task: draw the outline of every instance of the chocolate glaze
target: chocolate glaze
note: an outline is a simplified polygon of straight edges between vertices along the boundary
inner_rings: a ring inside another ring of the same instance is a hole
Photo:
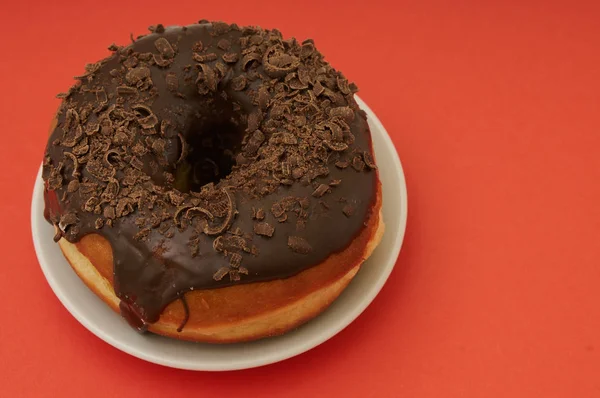
[[[240,152],[251,134],[248,117],[260,107],[255,97],[261,79],[251,82],[245,91],[234,91],[232,80],[247,73],[242,61],[228,65],[232,68],[220,79],[216,93],[222,100],[210,102],[191,76],[199,73],[193,57],[200,40],[203,48],[200,54],[216,54],[219,61],[224,53],[234,53],[243,58],[240,38],[261,35],[267,39],[280,36],[277,31],[250,30],[203,23],[184,27],[158,28],[126,48],[113,48],[115,54],[87,69],[93,72],[67,93],[57,117],[58,123],[49,140],[44,165],[46,219],[58,227],[59,235],[73,243],[87,234],[96,233],[107,239],[112,246],[114,262],[114,289],[121,302],[121,313],[137,330],[145,330],[146,324],[157,321],[165,306],[190,290],[214,288],[290,277],[323,261],[331,254],[345,249],[363,228],[372,213],[378,179],[376,170],[369,170],[356,155],[365,152],[365,160],[372,154],[371,139],[364,112],[359,110],[350,93],[336,97],[337,105],[346,105],[355,111],[347,118],[354,140],[341,157],[336,153],[324,163],[328,174],[308,180],[296,179],[289,186],[283,183],[263,195],[257,195],[255,190],[241,187],[236,177],[247,166],[237,164],[229,176],[221,178],[213,188],[222,201],[225,188],[238,212],[222,234],[208,235],[191,226],[187,228],[152,229],[140,240],[141,218],[148,218],[145,209],[134,204],[131,212],[111,221],[105,207],[117,203],[116,199],[95,206],[96,212],[83,210],[89,200],[79,185],[85,182],[103,184],[88,168],[92,155],[76,169],[65,151],[71,151],[73,146],[63,145],[74,126],[66,126],[69,108],[80,109],[86,104],[101,105],[99,112],[90,112],[85,121],[79,120],[85,132],[115,104],[129,110],[134,101],[117,94],[117,86],[122,86],[125,73],[145,63],[139,60],[135,67],[130,57],[146,53],[170,56],[169,49],[160,48],[156,39],[165,38],[172,46],[175,53],[169,66],[148,65],[152,86],[142,96],[158,120],[158,127],[164,119],[173,127],[175,132],[157,134],[166,141],[159,159],[150,152],[141,158],[144,172],[152,179],[141,184],[153,184],[164,189],[156,197],[175,190],[171,175],[176,173],[176,162],[181,158],[182,144],[177,131],[188,141],[210,122],[228,120],[238,123],[240,141],[229,146],[233,152]],[[241,266],[232,263],[232,254],[214,249],[216,237],[244,236],[249,250],[237,250],[242,254]],[[286,221],[269,211],[275,203],[290,195],[302,200],[305,218],[298,224],[298,212],[288,211]],[[264,209],[264,220],[275,229],[272,238],[254,233],[256,209]],[[120,159],[130,159],[129,149],[137,142],[146,142],[139,129],[127,145],[111,145],[121,151]],[[290,236],[298,236],[308,243],[309,250],[295,248],[288,244]],[[92,152],[94,138],[118,133],[103,131],[79,139],[87,139]],[[128,166],[124,166],[113,176],[124,190],[124,171]],[[177,206],[164,200],[160,206],[172,216]],[[321,198],[314,187],[331,182],[329,190]],[[171,71],[178,80],[177,93],[165,77]],[[259,76],[266,73],[258,60],[251,67]],[[216,277],[223,267],[234,270],[229,277]],[[193,257],[189,243],[195,237],[198,253]],[[337,74],[316,54],[316,63]],[[330,113],[331,102],[316,102]],[[274,134],[262,127],[268,142]],[[321,91],[320,86],[311,79],[313,91]],[[261,127],[272,115],[266,110]],[[98,94],[99,87],[108,95],[103,105],[103,93]],[[194,198],[187,193],[180,193],[188,201]],[[285,76],[263,79],[283,81]],[[217,60],[211,60],[206,65],[214,66]],[[305,42],[303,47],[311,47],[313,42]],[[342,168],[334,166],[336,158]],[[308,120],[315,116],[305,113]],[[168,216],[163,223],[171,222]]]

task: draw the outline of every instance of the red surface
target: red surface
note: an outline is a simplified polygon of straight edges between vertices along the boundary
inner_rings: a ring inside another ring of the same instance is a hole
[[[599,3],[541,2],[537,5],[484,2],[418,2],[390,5],[368,0],[360,3],[319,1],[315,7],[303,2],[217,1],[146,1],[137,3],[81,0],[64,4],[13,2],[2,6],[0,126],[0,174],[4,227],[0,230],[3,258],[0,274],[0,358],[0,396],[228,396],[489,397],[600,397],[600,46]],[[406,240],[395,271],[377,299],[358,320],[332,340],[303,355],[265,368],[218,374],[181,371],[146,363],[116,350],[87,332],[58,302],[39,269],[30,237],[29,207],[33,181],[40,162],[50,120],[59,102],[53,96],[68,88],[85,63],[103,57],[110,42],[127,43],[130,30],[139,35],[150,23],[188,23],[203,18],[274,27],[299,38],[313,37],[330,62],[359,84],[361,95],[388,128],[405,166],[410,200]]]

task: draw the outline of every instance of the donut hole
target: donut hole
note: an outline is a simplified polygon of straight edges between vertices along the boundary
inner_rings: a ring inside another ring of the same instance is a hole
[[[235,163],[235,158],[240,149],[243,136],[243,131],[235,117],[228,115],[216,118],[212,114],[213,118],[196,118],[190,123],[187,132],[183,135],[186,141],[184,158],[177,167],[175,175],[175,186],[180,192],[199,191],[201,187],[209,183],[216,183],[225,178],[230,174]]]

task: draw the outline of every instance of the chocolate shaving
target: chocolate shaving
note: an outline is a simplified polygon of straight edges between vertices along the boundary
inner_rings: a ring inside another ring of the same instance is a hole
[[[176,92],[178,89],[179,84],[177,76],[174,72],[168,72],[165,77],[166,85],[168,90],[172,92]]]
[[[313,92],[317,98],[319,96],[324,92],[325,89],[319,81],[317,81],[313,87]]]
[[[340,127],[340,124],[333,122],[326,122],[322,124],[323,127],[329,129],[331,132],[332,139],[335,141],[342,141],[343,139],[343,129],[341,125]],[[345,122],[341,121],[339,121],[340,123],[345,124]]]
[[[245,89],[247,84],[247,79],[244,75],[240,75],[236,77],[234,77],[231,81],[231,86],[234,91],[241,91]]]
[[[132,212],[133,211],[133,207],[128,198],[120,198],[118,202],[116,208],[116,213],[117,217],[122,217]]]
[[[278,203],[274,203],[271,208],[271,211],[273,215],[277,218],[282,216],[285,212],[285,209]]]
[[[131,106],[132,110],[136,111],[136,115],[139,117],[140,116],[145,116],[153,114],[153,113],[152,109],[148,106],[143,104],[136,104]]]
[[[80,185],[79,181],[75,179],[70,181],[67,187],[67,191],[70,193],[74,193],[75,192],[79,189],[79,185]]]
[[[312,248],[310,244],[303,238],[298,236],[289,236],[288,239],[288,247],[293,251],[300,254],[307,254],[311,252]]]
[[[343,107],[338,107],[330,109],[330,116],[333,117],[340,117],[346,121],[347,122],[351,122],[354,118],[354,112],[350,107],[346,106],[341,106]]]
[[[260,63],[262,59],[261,55],[258,53],[253,52],[248,54],[244,55],[241,62],[241,66],[243,70],[247,70],[250,66],[255,65]]]
[[[175,54],[175,53],[171,45],[168,41],[168,40],[163,37],[162,37],[158,39],[153,43],[162,56],[166,58],[173,58]]]
[[[214,53],[202,54],[193,53],[193,58],[196,62],[200,63],[204,63],[213,61],[217,59],[217,55]]]
[[[233,199],[231,195],[227,189],[222,189],[226,196],[229,204],[228,211],[227,215],[226,215],[225,219],[221,225],[217,227],[211,227],[207,222],[204,226],[203,231],[206,235],[217,235],[225,231],[229,226],[235,214],[235,205]]]
[[[219,61],[217,62],[216,62],[214,67],[216,74],[219,78],[220,79],[224,78],[227,74],[230,68],[230,67],[226,65]]]
[[[269,77],[276,78],[282,77],[298,68],[299,64],[299,60],[295,56],[287,54],[278,46],[272,46],[265,51],[262,61],[265,72]]]
[[[230,269],[232,270],[229,270],[230,281],[239,281],[241,278],[239,274],[238,270],[234,269]]]
[[[304,67],[299,67],[297,71],[298,80],[304,85],[307,86],[312,81],[310,77],[310,75],[308,69]]]
[[[275,230],[275,228],[268,223],[266,222],[260,222],[254,224],[254,232],[258,235],[270,237],[272,237]]]
[[[217,82],[214,70],[207,65],[202,63],[200,66],[202,70],[202,73],[199,73],[196,83],[203,81],[206,85],[210,91],[217,91]]]
[[[174,59],[172,58],[165,58],[163,55],[159,54],[154,54],[153,53],[152,58],[156,65],[160,67],[167,67],[171,65],[174,61]]]
[[[298,202],[300,205],[302,209],[308,209],[310,205],[310,199],[307,197],[303,197],[298,200]]]
[[[230,31],[231,29],[230,25],[224,22],[219,21],[215,21],[213,22],[212,23],[212,33],[215,35],[221,35],[226,33]]]
[[[139,61],[137,57],[133,57],[133,56],[128,58],[123,62],[123,66],[124,66],[129,69],[129,68],[133,68],[138,65]]]
[[[310,58],[315,51],[314,44],[311,39],[307,39],[309,40],[305,40],[302,44],[301,51],[300,55],[302,59],[305,59]]]
[[[67,136],[66,138],[61,141],[61,145],[65,147],[71,148],[75,146],[83,135],[83,130],[81,126],[82,125],[78,125],[73,129],[71,129],[71,130]]]
[[[338,75],[336,79],[338,89],[344,94],[349,94],[353,93],[349,86],[348,81],[348,80],[344,78],[340,75]]]
[[[248,123],[247,127],[246,132],[251,133],[257,130],[259,127],[263,117],[263,116],[262,112],[258,111],[258,110],[253,112],[248,116]]]
[[[223,279],[223,277],[229,273],[229,268],[225,267],[221,267],[213,274],[213,278],[215,281],[219,281]]]
[[[227,63],[234,63],[238,62],[239,58],[239,54],[237,53],[224,53],[222,56],[223,61],[224,61]]]
[[[317,197],[321,197],[330,190],[329,186],[325,184],[320,184],[315,190],[312,194],[312,196]]]
[[[110,219],[115,219],[116,217],[116,212],[114,207],[112,206],[108,206],[104,208],[104,210],[103,214],[105,218]]]
[[[226,51],[230,49],[231,45],[231,43],[229,40],[225,39],[220,39],[217,44],[217,46],[218,48]]]
[[[306,172],[306,169],[300,168],[296,168],[292,170],[292,176],[294,179],[298,179],[302,177]]]
[[[89,194],[95,192],[99,184],[94,183],[84,182],[85,183],[81,183],[81,193],[85,194]]]
[[[345,161],[337,161],[335,164],[335,166],[341,169],[347,168],[350,164],[349,162],[344,160]]]
[[[94,212],[95,207],[96,207],[99,202],[99,198],[93,196],[89,198],[84,205],[84,210],[88,212]],[[83,192],[83,190],[80,190],[80,192]]]
[[[103,160],[107,168],[114,168],[114,166],[111,162],[110,160],[112,155],[116,155],[115,157],[118,163],[120,161],[120,157],[118,151],[114,149],[110,149],[104,153]]]
[[[130,161],[130,164],[136,169],[141,171],[141,169],[142,171],[144,166],[143,162],[138,159],[134,156],[133,156]]]
[[[258,105],[261,110],[266,110],[269,104],[270,96],[266,87],[262,86],[261,86],[258,91]]]
[[[141,82],[146,78],[150,77],[150,69],[144,66],[140,66],[132,69],[128,71],[125,78],[127,82],[131,85],[136,85]]]
[[[355,212],[356,208],[354,205],[350,204],[346,204],[343,208],[342,211],[347,217],[351,217]]]
[[[202,207],[191,207],[193,208],[189,208],[186,212],[186,218],[193,218],[190,216],[190,212],[198,212],[205,215],[206,215],[211,221],[214,217],[210,211]]]
[[[72,153],[77,156],[81,156],[86,154],[88,152],[90,147],[87,143],[87,139],[84,138],[78,145],[72,148]]]
[[[222,252],[224,249],[223,236],[218,236],[213,242],[213,249],[217,252]]]
[[[352,161],[352,167],[357,171],[363,171],[365,167],[365,163],[360,156],[355,156]]]
[[[198,40],[199,41],[196,41],[192,47],[192,51],[198,53],[202,52],[204,47],[202,41]]]
[[[177,135],[180,141],[181,145],[181,150],[180,155],[176,163],[178,164],[182,162],[184,160],[188,153],[187,147],[187,143],[185,139],[181,134],[182,133],[178,133]]]
[[[79,116],[77,112],[73,109],[69,108],[66,113],[65,120],[63,128],[66,132],[67,131],[71,128],[71,124],[78,125],[80,122]]]
[[[137,89],[132,87],[126,86],[118,86],[116,90],[118,95],[132,95],[137,94]]]
[[[73,154],[69,152],[64,152],[63,154],[67,157],[73,162],[73,166],[72,177],[75,178],[79,177],[80,174],[78,170],[79,166],[79,163],[77,157]]]
[[[337,152],[341,152],[346,150],[347,148],[348,150],[348,146],[346,143],[340,142],[322,141],[325,146],[333,151]]]
[[[105,104],[108,102],[108,98],[104,88],[102,88],[96,91],[96,96],[97,102],[101,104]]]
[[[186,205],[182,205],[184,206],[179,206],[175,211],[173,217],[173,221],[176,226],[180,227],[181,225],[179,215],[185,210],[191,209],[194,206]]]
[[[142,128],[147,129],[152,129],[158,122],[158,118],[153,114],[150,115],[142,118],[137,119],[138,122]],[[157,131],[153,130],[153,134]]]
[[[160,127],[160,132],[162,136],[172,138],[176,135],[173,129],[171,128],[173,127],[171,123],[167,119],[163,119],[161,122]]]
[[[152,150],[156,155],[163,156],[165,152],[166,145],[166,141],[163,139],[159,138],[159,139],[154,140],[151,146]]]
[[[238,253],[232,253],[229,260],[231,267],[235,268],[239,268],[239,267],[241,264],[242,260],[242,256]]]
[[[369,152],[365,151],[363,153],[363,160],[366,165],[369,169],[376,169],[377,167],[372,156]]]

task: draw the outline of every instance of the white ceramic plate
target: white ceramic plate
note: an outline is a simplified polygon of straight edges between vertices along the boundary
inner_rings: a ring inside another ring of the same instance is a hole
[[[348,287],[334,303],[323,313],[303,326],[282,336],[246,343],[219,345],[185,342],[149,334],[140,335],[89,290],[76,275],[63,256],[57,244],[53,242],[53,228],[43,218],[43,184],[41,178],[41,168],[34,188],[32,206],[32,229],[34,245],[43,272],[55,294],[71,314],[95,335],[117,348],[141,359],[170,367],[194,370],[222,371],[256,367],[280,361],[302,353],[324,342],[342,330],[361,314],[377,295],[393,269],[401,247],[407,219],[407,196],[404,176],[400,161],[390,138],[380,121],[364,102],[357,97],[358,104],[367,112],[383,187],[383,214],[386,230],[382,241]]]

